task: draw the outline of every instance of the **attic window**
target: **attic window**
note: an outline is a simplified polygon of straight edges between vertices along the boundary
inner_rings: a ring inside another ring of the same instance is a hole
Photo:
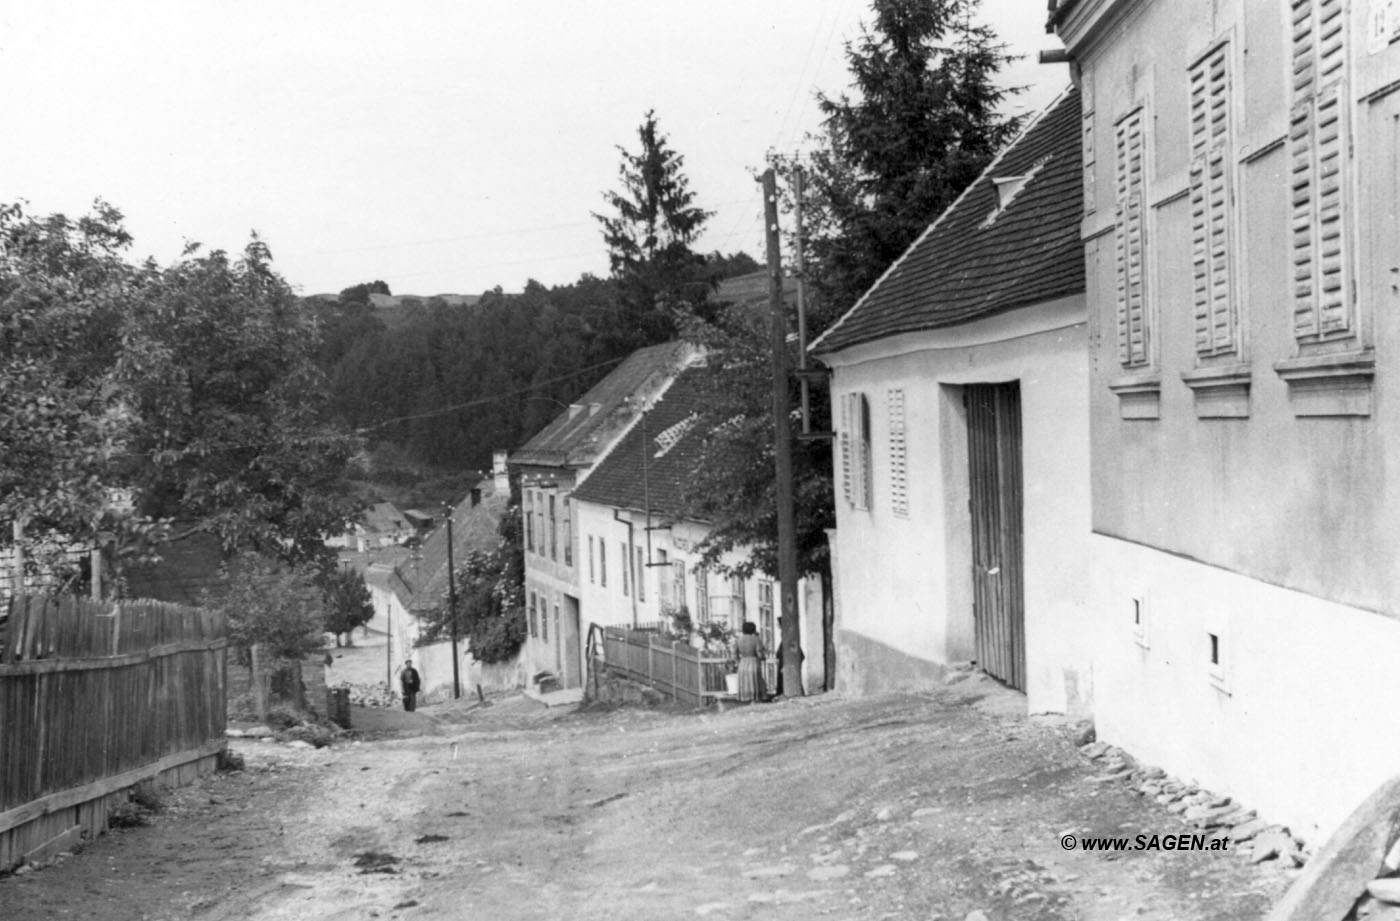
[[[1045,157],[1036,162],[1028,172],[1019,175],[998,177],[993,176],[991,180],[997,196],[996,208],[986,217],[980,226],[984,228],[991,226],[999,215],[1007,209],[1011,203],[1045,165],[1050,157]]]
[[[654,439],[658,447],[654,457],[659,458],[668,453],[685,435],[694,425],[698,418],[698,414],[693,412],[689,416],[659,433]]]

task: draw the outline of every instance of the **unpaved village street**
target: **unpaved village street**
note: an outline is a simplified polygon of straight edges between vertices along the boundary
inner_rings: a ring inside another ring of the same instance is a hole
[[[1134,852],[1112,855],[1062,850],[1060,835],[1166,834],[1191,830],[1181,819],[1120,783],[1093,782],[1094,768],[1057,723],[1018,715],[1025,701],[984,678],[971,678],[935,693],[846,700],[834,695],[704,712],[628,707],[603,710],[548,709],[524,697],[498,698],[492,706],[439,705],[422,713],[416,732],[314,750],[244,739],[232,743],[248,766],[167,796],[168,806],[146,827],[114,831],[54,865],[0,881],[0,917],[7,921],[101,918],[105,921],[291,921],[295,919],[810,919],[816,917],[962,921],[979,910],[986,919],[1245,919],[1261,917],[1297,871],[1230,853]]]

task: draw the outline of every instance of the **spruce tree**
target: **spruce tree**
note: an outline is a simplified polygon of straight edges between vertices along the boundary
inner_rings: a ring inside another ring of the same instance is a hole
[[[852,306],[933,220],[980,174],[998,150],[1018,132],[1022,118],[1001,115],[997,107],[1019,88],[1000,88],[994,80],[1002,66],[1012,60],[992,29],[972,20],[981,0],[873,0],[874,19],[845,50],[853,83],[849,92],[833,97],[818,92],[818,102],[825,117],[817,151],[811,155],[806,213],[809,227],[808,270],[821,309],[813,328],[818,330]]]

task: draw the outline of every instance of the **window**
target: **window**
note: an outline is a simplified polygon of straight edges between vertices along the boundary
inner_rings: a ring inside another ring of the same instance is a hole
[[[534,494],[532,490],[525,490],[525,511],[524,515],[526,547],[527,551],[533,552],[534,548],[534,531],[533,524]]]
[[[745,586],[743,578],[738,576],[731,576],[729,581],[730,595],[730,617],[731,627],[736,630],[740,629],[746,619],[745,600]]]
[[[774,636],[775,632],[773,594],[773,582],[765,579],[758,582],[758,598],[759,620],[758,626],[761,639],[766,649],[771,650],[775,649]]]
[[[596,582],[594,554],[594,536],[588,535],[588,561],[589,579],[590,583]]]
[[[645,589],[644,585],[645,567],[645,560],[642,546],[635,547],[636,567],[634,574],[634,582],[636,590],[636,596],[639,601],[645,601]]]
[[[1193,286],[1197,353],[1201,358],[1238,352],[1238,318],[1232,282],[1233,195],[1230,61],[1228,44],[1219,45],[1189,69],[1191,150],[1190,181],[1190,204],[1192,227]]]
[[[670,583],[670,577],[671,573],[667,550],[657,548],[654,553],[654,558],[650,567],[657,572],[657,601],[662,605],[672,602],[672,589]]]
[[[909,517],[907,459],[907,442],[905,412],[905,394],[903,388],[891,388],[887,394],[889,425],[889,472],[892,513],[897,516],[905,518]]]
[[[850,393],[842,397],[842,419],[841,446],[843,489],[847,503],[856,509],[869,510],[873,486],[870,466],[871,456],[871,429],[869,401],[862,393]]]
[[[600,585],[606,587],[607,581],[606,546],[605,539],[601,538],[598,540],[599,562],[599,569]]]
[[[687,606],[686,570],[684,561],[677,560],[671,563],[672,601],[676,608],[682,608]]]
[[[1126,368],[1143,368],[1150,364],[1149,314],[1147,301],[1145,259],[1145,157],[1144,112],[1138,108],[1115,125],[1115,264],[1120,363]]]
[[[553,493],[548,496],[549,557],[553,560],[558,560],[558,522],[556,512],[556,497]]]
[[[539,614],[541,625],[541,640],[547,644],[549,640],[548,607],[545,599],[542,595],[538,597],[539,607]]]
[[[563,501],[563,515],[564,531],[563,544],[564,562],[566,566],[573,566],[572,539],[571,500],[569,496],[564,496]]]
[[[1346,232],[1347,192],[1350,168],[1349,135],[1349,109],[1345,87],[1347,22],[1343,0],[1292,0],[1292,104],[1289,133],[1294,332],[1300,344],[1350,337],[1356,332]]]
[[[708,571],[703,567],[696,567],[695,572],[695,590],[696,598],[695,619],[697,623],[708,623],[710,619],[710,607],[708,591]]]
[[[631,565],[627,542],[620,542],[620,548],[621,552],[620,556],[622,564],[622,592],[624,596],[629,596],[630,574]]]
[[[529,635],[534,638],[538,635],[536,606],[537,600],[535,592],[532,590],[529,594],[529,603],[527,608],[529,620]]]

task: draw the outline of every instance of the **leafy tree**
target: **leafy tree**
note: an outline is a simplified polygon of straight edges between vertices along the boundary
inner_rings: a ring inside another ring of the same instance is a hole
[[[654,111],[648,111],[638,129],[640,148],[635,154],[619,146],[621,191],[604,193],[611,213],[593,215],[601,224],[609,256],[611,273],[619,288],[619,314],[601,332],[610,338],[615,351],[624,354],[637,347],[664,341],[675,334],[675,311],[684,303],[703,303],[709,288],[704,259],[690,248],[711,213],[698,207],[683,170],[684,157],[669,148],[666,136],[659,131]]]
[[[324,591],[326,606],[326,617],[323,627],[324,631],[335,635],[337,647],[342,644],[341,637],[345,637],[344,645],[352,646],[353,630],[369,622],[374,613],[371,595],[360,574],[350,569],[337,569],[325,579]]]
[[[314,360],[318,340],[317,325],[272,266],[269,249],[255,237],[238,259],[219,250],[203,253],[192,243],[181,260],[164,269],[146,264],[124,318],[123,344],[114,370],[132,413],[126,475],[137,490],[138,506],[146,515],[192,522],[182,533],[205,531],[217,535],[228,551],[245,545],[292,560],[311,559],[324,552],[323,535],[342,528],[349,511],[343,502],[340,477],[356,441],[319,418],[325,381]]]
[[[131,520],[112,509],[111,491],[122,484],[112,468],[111,457],[126,444],[131,418],[114,368],[136,271],[121,258],[130,241],[117,210],[99,200],[92,214],[74,222],[61,215],[30,217],[19,204],[0,206],[0,393],[4,393],[4,412],[0,414],[0,519],[8,523],[0,541],[10,540],[8,521],[20,522],[28,535],[61,534],[85,540],[101,530],[132,525]]]
[[[270,253],[256,237],[237,260],[220,251],[203,254],[194,245],[171,267],[125,261],[130,240],[117,210],[99,200],[92,213],[74,222],[60,214],[36,219],[18,205],[0,206],[0,383],[8,403],[0,419],[0,516],[24,523],[25,540],[82,541],[114,534],[119,550],[142,551],[169,534],[157,522],[180,519],[184,534],[203,530],[217,535],[228,549],[251,545],[298,560],[323,552],[322,536],[344,522],[337,479],[354,442],[316,417],[325,388],[313,359],[318,342],[316,324],[272,268]]]
[[[245,551],[232,558],[223,568],[216,588],[203,592],[200,605],[226,615],[231,643],[251,670],[259,717],[266,719],[267,707],[264,676],[270,674],[274,683],[289,688],[299,708],[306,708],[300,680],[300,661],[322,645],[322,629],[327,617],[326,601],[314,569],[306,565],[292,566],[271,556]]]
[[[468,551],[455,570],[459,637],[468,639],[470,652],[477,661],[488,663],[506,662],[515,657],[526,637],[523,547],[521,541],[521,517],[519,504],[510,507],[498,526],[499,542],[491,551]],[[421,619],[420,645],[440,642],[452,636],[453,618],[448,596],[445,592],[437,608]]]
[[[809,232],[807,268],[820,308],[812,327],[818,331],[855,303],[920,234],[967,187],[1020,128],[1022,118],[999,115],[998,105],[1018,88],[1000,89],[994,81],[1002,66],[1012,60],[990,27],[972,22],[981,0],[873,0],[874,22],[846,47],[853,94],[817,95],[825,119],[818,146],[811,156],[805,218]]]

